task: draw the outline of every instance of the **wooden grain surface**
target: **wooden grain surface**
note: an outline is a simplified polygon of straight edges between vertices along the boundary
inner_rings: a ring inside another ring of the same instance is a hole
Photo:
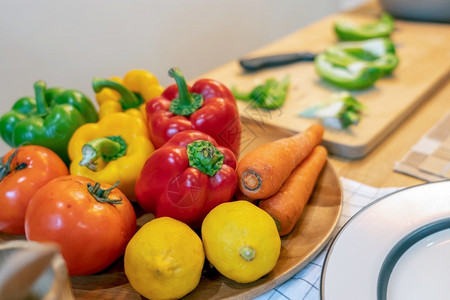
[[[396,43],[400,64],[392,75],[378,80],[372,88],[353,92],[354,96],[366,106],[361,122],[347,131],[327,129],[324,136],[324,144],[330,152],[345,158],[358,159],[363,157],[372,150],[419,106],[428,99],[429,95],[446,81],[450,72],[450,24],[425,23],[396,20],[392,40]],[[244,72],[236,60],[228,63],[201,76],[217,79],[230,87],[234,85],[245,91],[250,89],[270,77],[281,79],[288,74],[291,79],[291,88],[284,106],[278,110],[270,112],[251,108],[248,103],[239,101],[241,118],[259,122],[265,125],[270,125],[296,132],[304,130],[315,121],[298,117],[297,113],[311,105],[327,99],[331,93],[342,90],[324,82],[317,74],[312,62],[301,62],[251,73]],[[334,21],[342,19],[348,19],[363,23],[372,21],[379,16],[380,9],[374,2],[354,11],[330,16],[245,56],[251,57],[299,51],[320,52],[330,45],[336,43],[336,36],[332,30]]]

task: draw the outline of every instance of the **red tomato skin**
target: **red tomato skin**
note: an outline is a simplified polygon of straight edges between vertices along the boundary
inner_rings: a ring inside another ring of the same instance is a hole
[[[25,213],[29,202],[34,193],[41,187],[49,181],[59,176],[69,175],[69,170],[63,161],[56,153],[49,149],[41,146],[33,145],[27,145],[18,148],[17,152],[11,163],[11,172],[0,181],[0,231],[10,234],[21,235],[25,235],[24,224]],[[17,148],[13,148],[3,158],[4,165]],[[26,167],[22,169],[15,169],[22,163],[26,163]]]
[[[95,184],[95,182],[85,177],[68,175],[54,179],[37,191],[30,201],[25,218],[25,229],[27,239],[42,242],[50,242],[57,243],[65,260],[70,275],[90,275],[101,271],[113,263],[124,253],[126,246],[136,230],[136,216],[132,204],[121,191],[116,188],[109,195],[109,199],[123,199],[121,204],[100,203],[87,191],[87,183]],[[101,188],[106,189],[111,185],[101,184]]]

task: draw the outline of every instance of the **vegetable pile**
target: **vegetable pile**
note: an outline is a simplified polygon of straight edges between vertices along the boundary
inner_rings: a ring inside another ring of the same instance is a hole
[[[165,88],[160,85],[155,75],[145,70],[130,70],[124,77],[96,78],[92,81],[99,111],[88,97],[79,91],[60,88],[48,88],[43,80],[34,83],[35,97],[21,97],[10,110],[0,118],[0,136],[12,148],[1,160],[0,171],[0,231],[6,234],[24,235],[27,240],[58,244],[70,275],[90,275],[102,272],[116,262],[122,263],[129,282],[136,291],[147,298],[180,298],[196,288],[207,264],[229,279],[242,284],[254,282],[272,271],[280,258],[282,237],[290,234],[300,219],[327,160],[327,150],[321,145],[325,126],[334,124],[339,128],[346,128],[359,122],[363,105],[347,92],[340,93],[329,101],[307,109],[301,116],[319,118],[322,124],[316,123],[300,133],[260,146],[239,159],[242,127],[235,98],[251,102],[253,106],[264,109],[275,109],[283,106],[289,92],[289,76],[280,81],[270,78],[246,94],[234,89],[232,93],[224,84],[212,79],[200,79],[190,87],[178,68],[168,70],[175,83]],[[379,78],[393,72],[398,63],[394,45],[388,37],[393,27],[392,19],[384,15],[379,23],[359,28],[336,23],[336,32],[341,39],[352,40],[332,45],[315,59],[316,70],[326,81],[346,89],[368,88]],[[153,218],[141,227],[137,226],[137,218],[142,211],[152,214]]]
[[[216,80],[200,79],[192,87],[188,86],[180,70],[173,67],[168,73],[177,82],[163,90],[154,75],[147,71],[131,70],[123,78],[94,79],[92,83],[99,108],[97,113],[92,102],[80,92],[57,88],[46,89],[44,81],[35,82],[36,98],[22,97],[1,119],[1,135],[13,148],[2,158],[0,189],[0,231],[7,234],[24,235],[30,241],[57,243],[71,276],[90,275],[103,271],[124,255],[125,273],[136,291],[147,297],[182,297],[194,289],[200,281],[205,259],[224,276],[241,283],[253,282],[270,272],[277,263],[281,247],[281,236],[288,234],[300,217],[326,159],[326,151],[320,144],[324,127],[316,125],[301,133],[256,149],[238,162],[241,126],[235,98],[228,88]],[[287,92],[287,81],[279,86],[260,87],[259,98]],[[137,227],[137,212],[142,210],[152,214],[154,218],[141,228]],[[170,271],[175,266],[185,268],[184,276]],[[149,247],[148,241],[153,241],[152,254],[143,250]],[[164,232],[154,233],[157,227],[164,226]],[[174,252],[187,246],[187,242],[193,249]],[[178,286],[177,293],[172,295],[173,285]],[[165,255],[168,251],[173,254],[169,261]],[[154,272],[166,274],[163,280]],[[286,211],[290,216],[280,215],[281,210]],[[248,199],[239,198],[244,194]]]

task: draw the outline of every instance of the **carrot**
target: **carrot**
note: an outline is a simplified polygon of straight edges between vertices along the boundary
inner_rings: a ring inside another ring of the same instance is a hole
[[[243,194],[252,199],[260,199],[269,197],[278,191],[281,186],[291,173],[296,166],[310,153],[315,146],[319,144],[322,140],[324,129],[321,124],[316,124],[309,127],[304,131],[289,137],[283,138],[261,146],[252,151],[245,156],[238,162],[237,171],[239,182],[239,188]]]
[[[311,195],[321,171],[327,160],[327,150],[321,145],[315,147],[305,160],[301,162],[297,168],[292,173],[277,193],[271,197],[261,200],[258,205],[262,209],[271,215],[275,221],[281,237],[291,232],[297,222],[300,218],[305,207]]]

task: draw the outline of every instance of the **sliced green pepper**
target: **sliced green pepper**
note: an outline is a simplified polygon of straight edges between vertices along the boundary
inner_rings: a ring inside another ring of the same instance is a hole
[[[377,38],[369,40],[352,42],[342,42],[329,48],[329,51],[340,50],[347,56],[346,61],[354,61],[359,60],[367,62],[369,66],[377,68],[381,71],[381,76],[384,76],[392,72],[397,66],[399,62],[398,56],[396,54],[394,43],[388,38]]]
[[[315,67],[318,74],[324,79],[340,87],[347,89],[363,89],[371,86],[381,77],[392,72],[397,67],[399,60],[395,53],[395,46],[389,38],[378,38],[364,41],[352,42],[342,42],[330,47],[323,53],[318,55],[315,60]]]
[[[340,40],[347,41],[357,41],[376,38],[383,37],[389,37],[391,33],[394,29],[394,18],[390,15],[386,13],[382,13],[379,20],[375,22],[367,24],[356,25],[347,21],[336,22],[334,26],[334,30]]]
[[[340,87],[347,89],[361,89],[369,87],[379,78],[380,72],[377,68],[369,67],[365,63],[356,61],[344,67],[333,63],[333,54],[327,54],[319,54],[315,60],[315,66],[318,73],[322,78]]]
[[[333,93],[328,100],[309,107],[298,114],[300,117],[309,118],[315,118],[320,120],[324,126],[340,129],[346,129],[353,125],[357,125],[361,118],[362,110],[366,107],[347,91],[337,93]]]
[[[23,144],[32,144],[46,147],[56,152],[68,165],[70,162],[67,151],[67,147],[70,139],[75,130],[82,125],[89,122],[96,122],[98,118],[96,110],[90,99],[81,92],[74,90],[67,90],[60,88],[51,88],[47,89],[45,81],[37,81],[34,85],[35,97],[24,97],[15,102],[11,110],[0,117],[0,134],[3,140],[11,147],[17,147]]]
[[[270,110],[280,108],[284,103],[286,99],[290,84],[290,80],[289,76],[285,76],[281,81],[271,78],[267,79],[263,84],[259,85],[254,88],[249,92],[243,92],[239,91],[233,86],[231,90],[235,98],[239,100],[250,102],[253,107],[266,109]]]

